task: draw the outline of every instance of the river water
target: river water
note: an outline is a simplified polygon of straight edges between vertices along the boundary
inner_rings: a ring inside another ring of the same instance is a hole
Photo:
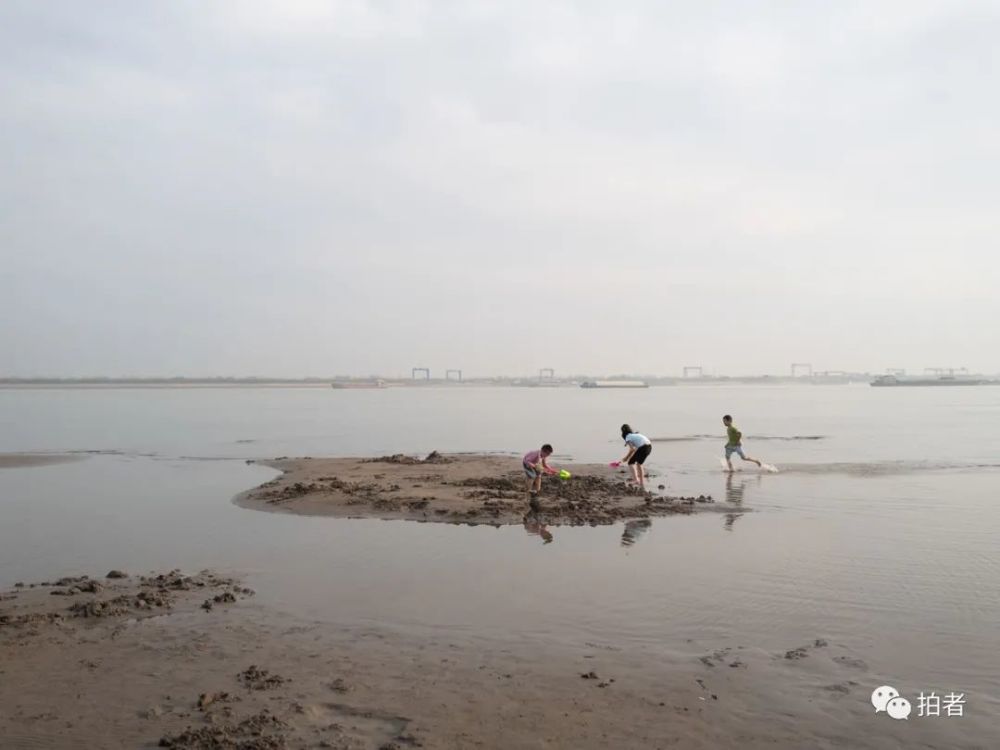
[[[75,453],[79,461],[0,470],[0,585],[110,569],[212,568],[246,574],[263,603],[332,624],[376,623],[412,630],[545,641],[569,638],[654,650],[685,641],[748,642],[777,652],[818,636],[848,645],[899,690],[963,690],[985,710],[995,711],[1000,690],[1000,433],[1000,387],[874,389],[864,386],[754,386],[667,387],[630,391],[535,388],[426,387],[363,391],[303,388],[0,389],[0,452]],[[240,509],[231,503],[233,495],[274,475],[248,458],[468,451],[519,453],[550,441],[561,459],[607,462],[622,455],[618,426],[625,421],[656,440],[649,466],[668,492],[706,494],[740,501],[747,512],[656,519],[649,528],[553,528],[551,544],[521,527],[497,528],[301,517]],[[782,468],[775,476],[746,470],[729,477],[721,471],[722,414],[733,413],[750,452]]]

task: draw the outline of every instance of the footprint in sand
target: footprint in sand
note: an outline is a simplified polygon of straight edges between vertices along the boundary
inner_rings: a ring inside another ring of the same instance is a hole
[[[847,656],[838,656],[833,658],[833,661],[845,667],[867,671],[869,667],[866,662],[858,658]]]

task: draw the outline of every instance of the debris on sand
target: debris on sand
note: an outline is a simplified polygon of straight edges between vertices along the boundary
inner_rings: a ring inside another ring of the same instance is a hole
[[[400,453],[372,458],[363,460],[362,463],[385,463],[394,464],[413,465],[421,463],[420,459]]]
[[[66,619],[86,618],[91,619],[136,616],[162,609],[171,609],[181,592],[225,588],[210,601],[224,603],[236,601],[238,597],[254,595],[251,589],[241,587],[232,579],[220,577],[209,571],[204,571],[192,576],[184,575],[178,569],[167,573],[140,577],[126,580],[122,577],[110,576],[110,581],[103,583],[85,576],[62,578],[46,585],[66,588],[51,588],[48,593],[53,596],[71,596],[76,600],[62,611],[45,611],[22,615],[0,615],[0,626],[31,626],[52,623]]]
[[[522,495],[524,491],[524,484],[507,477],[494,477],[488,476],[482,477],[468,478],[454,481],[449,483],[455,486],[491,490],[498,493],[509,492],[515,492]]]
[[[105,578],[110,579],[123,579],[128,577],[127,573],[117,569],[113,569],[106,574]]]
[[[237,722],[194,729],[190,727],[180,734],[163,736],[159,741],[159,747],[172,748],[176,750],[282,750],[287,747],[284,733],[288,725],[265,709],[259,713]]]
[[[434,450],[425,457],[422,463],[437,464],[444,464],[451,463],[453,459],[447,457]]]
[[[796,660],[807,657],[811,648],[824,648],[829,645],[827,640],[822,638],[816,638],[811,645],[807,645],[788,650],[784,655],[784,658],[790,660]]]
[[[221,691],[221,692],[200,693],[196,706],[199,710],[204,711],[210,706],[214,704],[228,702],[232,699],[228,692]]]
[[[843,666],[866,671],[870,668],[864,660],[854,657],[842,655],[833,657],[833,661]]]
[[[46,586],[49,585],[56,586],[71,587],[82,583],[88,580],[88,576],[84,575],[85,576],[69,577],[64,577],[59,579],[53,583],[44,582],[40,585]]]
[[[90,618],[117,617],[126,615],[131,612],[133,604],[140,600],[127,596],[121,596],[108,600],[100,601],[94,600],[77,602],[70,606],[68,610],[73,617]]]
[[[823,686],[823,690],[842,695],[850,694],[850,685],[847,683],[838,683]]]
[[[367,459],[363,459],[362,463],[383,463],[409,465],[428,464],[445,464],[450,463],[454,460],[434,450],[422,459],[404,454],[395,454]]]
[[[271,674],[268,670],[258,668],[256,665],[252,665],[237,676],[240,682],[244,684],[249,690],[266,690],[275,688],[283,684],[289,680],[278,675]]]
[[[323,477],[317,482],[298,482],[277,490],[272,490],[262,493],[268,503],[277,504],[312,494],[322,494],[339,493],[349,496],[358,503],[380,499],[380,492],[385,490],[393,491],[394,487],[384,488],[374,482],[350,482],[341,480],[335,477]]]
[[[159,706],[154,706],[139,712],[140,718],[151,719],[156,719],[161,717],[164,713],[163,709]]]
[[[234,593],[230,591],[225,591],[209,599],[206,599],[201,606],[201,608],[207,611],[212,610],[215,604],[222,604],[235,603],[237,599]]]
[[[728,655],[733,650],[727,646],[726,648],[719,649],[710,654],[701,656],[699,657],[699,661],[707,667],[714,667],[725,663]]]
[[[81,577],[65,578],[60,579],[53,585],[67,587],[65,588],[54,588],[48,593],[55,596],[74,596],[80,593],[97,593],[103,589],[103,586],[98,582],[89,578],[88,576],[79,576]]]
[[[63,614],[56,612],[42,612],[40,613],[31,613],[16,615],[4,614],[0,614],[0,628],[7,627],[21,628],[44,624],[51,624],[63,620]]]

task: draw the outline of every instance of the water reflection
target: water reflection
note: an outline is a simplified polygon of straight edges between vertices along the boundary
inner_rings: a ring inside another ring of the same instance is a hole
[[[524,528],[527,534],[538,536],[542,539],[544,545],[553,542],[553,535],[548,529],[546,524],[533,515],[525,516],[524,524]]]
[[[632,547],[652,525],[651,519],[636,519],[625,522],[623,533],[621,539],[621,546],[626,547]]]
[[[730,513],[726,513],[724,517],[724,530],[728,531],[732,531],[735,521],[743,515],[743,513],[732,512]]]
[[[727,503],[738,505],[742,505],[746,488],[747,482],[745,478],[734,479],[734,473],[727,473],[726,477],[725,492],[725,498]],[[742,511],[727,512],[724,517],[724,530],[732,532],[735,521],[743,515]]]
[[[725,497],[728,503],[739,504],[743,502],[746,485],[746,479],[742,478],[735,480],[733,473],[728,473],[726,477]]]

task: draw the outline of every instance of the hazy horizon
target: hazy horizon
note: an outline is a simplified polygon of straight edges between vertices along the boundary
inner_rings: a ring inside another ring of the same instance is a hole
[[[749,6],[720,2],[596,4],[590,2],[453,4],[371,2],[73,3],[12,0],[0,6],[0,159],[6,178],[1,186],[0,377],[162,376],[166,373],[249,373],[298,378],[302,373],[409,374],[410,367],[460,368],[468,378],[494,373],[679,373],[686,364],[719,373],[787,373],[791,362],[811,362],[816,371],[941,367],[997,373],[995,280],[1000,278],[996,168],[1000,103],[995,95],[1000,7],[986,2],[896,2]]]
[[[0,374],[0,382],[44,382],[55,381],[66,382],[97,381],[122,382],[127,381],[146,381],[165,382],[174,380],[191,381],[259,381],[322,382],[340,379],[358,380],[373,379],[422,382],[426,380],[456,382],[487,380],[522,381],[546,378],[538,372],[514,372],[472,373],[462,372],[460,378],[454,371],[431,369],[429,379],[421,374],[414,376],[410,371],[281,375],[265,373],[225,374],[166,374],[144,375],[116,374],[94,374],[71,376],[47,375],[15,376]],[[556,372],[550,377],[561,382],[583,379],[621,379],[634,378],[654,380],[717,380],[721,379],[744,380],[765,378],[784,379],[792,378],[804,380],[855,377],[877,377],[888,373],[875,370],[850,371],[836,370],[823,371],[817,369],[812,372],[800,371],[793,375],[789,372],[750,372],[740,371],[691,373],[687,376],[681,372]],[[901,372],[894,368],[890,374],[911,378],[920,377],[933,378],[943,376],[962,378],[970,376],[999,377],[1000,373],[984,372],[972,372],[964,369],[932,368]]]

